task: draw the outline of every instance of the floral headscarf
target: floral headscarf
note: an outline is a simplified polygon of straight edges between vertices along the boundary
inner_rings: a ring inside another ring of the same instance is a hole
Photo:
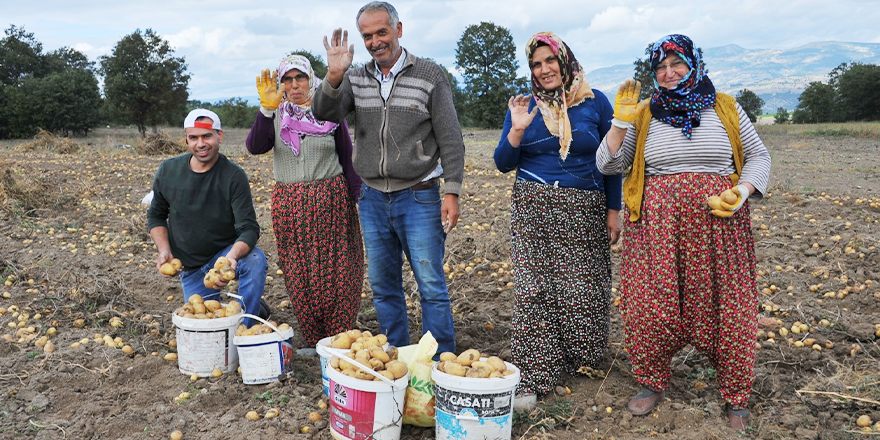
[[[290,148],[294,155],[299,155],[301,143],[301,136],[324,136],[334,131],[338,124],[331,122],[318,120],[313,116],[310,106],[312,98],[320,83],[315,74],[308,59],[300,55],[290,55],[282,60],[278,68],[278,80],[280,81],[288,71],[295,69],[304,73],[309,76],[309,88],[306,102],[300,106],[288,100],[285,93],[285,99],[279,107],[280,113],[280,136],[283,142]]]
[[[562,78],[562,86],[555,90],[545,90],[533,73],[531,79],[531,85],[533,94],[544,119],[546,127],[552,135],[559,137],[560,149],[560,155],[563,161],[567,158],[572,138],[570,121],[567,113],[568,108],[576,106],[588,98],[592,100],[595,96],[587,82],[582,68],[569,48],[558,36],[550,32],[540,32],[531,37],[526,46],[526,54],[530,65],[533,52],[540,45],[547,45],[557,57]]]
[[[650,109],[653,117],[662,122],[681,128],[683,135],[690,139],[692,134],[692,129],[699,126],[701,118],[700,110],[707,108],[714,108],[716,101],[716,95],[715,88],[708,76],[699,52],[694,50],[693,43],[686,35],[672,34],[664,37],[654,43],[647,53],[650,55],[650,66],[653,71],[667,56],[671,52],[676,54],[689,66],[690,70],[672,90],[659,86],[655,74],[653,78],[655,90],[651,98]]]

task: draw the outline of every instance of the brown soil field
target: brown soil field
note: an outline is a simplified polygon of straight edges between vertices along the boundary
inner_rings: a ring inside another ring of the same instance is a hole
[[[178,371],[176,363],[163,360],[176,333],[170,315],[183,298],[179,280],[160,278],[154,269],[155,250],[145,228],[145,208],[139,205],[163,156],[141,155],[135,130],[101,128],[61,154],[48,147],[24,149],[21,141],[0,142],[0,284],[0,386],[0,439],[167,439],[171,430],[182,430],[184,439],[330,439],[326,411],[317,409],[322,399],[318,359],[297,356],[292,377],[281,383],[247,386],[236,373],[193,381]],[[666,400],[649,416],[632,417],[625,404],[637,389],[622,342],[619,311],[612,306],[610,346],[598,377],[565,377],[557,394],[543,397],[533,413],[516,413],[512,439],[844,439],[868,437],[855,423],[860,415],[880,422],[880,205],[880,138],[877,127],[827,126],[822,127],[760,126],[759,130],[773,157],[771,185],[765,198],[750,207],[759,268],[759,344],[749,430],[740,434],[729,429],[713,371],[706,357],[689,346],[673,359],[674,378]],[[492,158],[499,131],[467,131],[466,185],[461,199],[462,221],[448,237],[446,258],[459,349],[474,348],[509,359],[513,283],[509,258],[509,196],[513,176],[496,173]],[[290,308],[280,307],[287,296],[279,274],[270,217],[272,178],[271,156],[249,156],[242,147],[247,130],[227,130],[223,150],[249,173],[262,232],[260,245],[269,258],[270,278],[265,293],[276,321],[298,325]],[[418,292],[410,271],[404,273],[413,335],[419,335]],[[366,279],[358,326],[374,331],[378,328]],[[434,439],[434,429],[404,426],[401,439]],[[132,356],[94,340],[96,335],[116,337],[134,349]],[[247,421],[244,414],[253,409],[261,414],[273,407],[281,410],[278,418]],[[35,344],[44,334],[55,347],[51,354]],[[614,286],[618,286],[619,247],[614,247]],[[322,411],[324,420],[308,422],[310,411]],[[181,392],[190,392],[190,398],[175,403]],[[121,319],[122,327],[112,327],[111,318]]]

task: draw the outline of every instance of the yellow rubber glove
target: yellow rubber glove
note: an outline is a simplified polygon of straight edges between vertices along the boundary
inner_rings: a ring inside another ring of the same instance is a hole
[[[272,71],[270,77],[270,70],[267,69],[262,71],[261,75],[256,78],[256,84],[260,99],[261,106],[269,110],[275,110],[281,103],[283,94],[283,90],[278,87],[277,78],[277,71]]]
[[[638,100],[641,88],[641,83],[632,79],[628,79],[620,85],[615,100],[612,124],[617,127],[625,129],[631,127],[637,113],[639,101]]]

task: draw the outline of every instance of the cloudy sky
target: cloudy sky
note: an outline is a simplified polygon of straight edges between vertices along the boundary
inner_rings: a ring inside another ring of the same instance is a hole
[[[517,47],[517,57],[522,75],[526,74],[523,45],[534,32],[550,30],[563,38],[588,72],[597,68],[629,63],[642,56],[646,44],[668,33],[683,33],[693,38],[697,45],[706,48],[734,44],[751,49],[788,49],[816,41],[880,43],[880,1],[856,0],[764,0],[708,1],[685,0],[656,2],[641,0],[591,1],[577,0],[395,0],[403,27],[402,45],[418,56],[431,57],[448,68],[454,68],[455,46],[467,26],[485,21],[510,29]],[[252,101],[257,98],[253,80],[262,68],[274,68],[285,54],[301,48],[325,56],[322,38],[338,26],[355,33],[354,17],[365,1],[333,0],[277,2],[245,2],[240,0],[182,1],[155,0],[146,2],[79,0],[48,0],[36,4],[14,0],[0,0],[0,22],[6,30],[10,24],[22,26],[42,43],[46,51],[69,45],[85,53],[91,61],[110,53],[120,38],[137,30],[151,28],[173,45],[177,56],[184,56],[188,65],[191,98],[211,102],[236,95]],[[361,41],[354,37],[356,63],[369,60]]]

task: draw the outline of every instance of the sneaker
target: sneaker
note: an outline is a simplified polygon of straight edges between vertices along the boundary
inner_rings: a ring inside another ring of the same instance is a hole
[[[664,396],[663,392],[658,392],[654,391],[649,388],[642,386],[638,393],[629,401],[628,406],[629,411],[634,415],[644,415],[650,413],[654,408],[658,402],[662,400]]]
[[[537,395],[532,393],[524,393],[515,396],[513,406],[515,410],[527,411],[531,411],[536,408],[537,400]]]
[[[316,357],[319,355],[318,354],[315,348],[309,347],[305,347],[296,350],[297,355],[299,355],[305,357]]]
[[[258,315],[261,319],[267,320],[271,315],[271,311],[269,306],[261,297],[260,302],[260,309]]]

